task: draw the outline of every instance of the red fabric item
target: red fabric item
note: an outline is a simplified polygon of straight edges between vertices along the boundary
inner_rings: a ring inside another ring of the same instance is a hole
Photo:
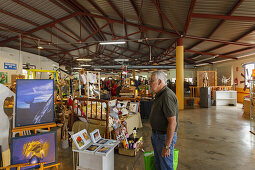
[[[116,96],[117,83],[116,85],[116,82],[113,86],[112,84],[111,90],[111,94],[112,96]]]
[[[69,98],[67,102],[67,104],[68,106],[72,106],[72,98]]]

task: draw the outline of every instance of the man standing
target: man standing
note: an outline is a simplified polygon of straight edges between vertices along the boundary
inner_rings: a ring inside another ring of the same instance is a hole
[[[174,146],[177,140],[178,121],[178,115],[179,111],[177,98],[174,92],[166,86],[167,80],[166,74],[161,71],[157,71],[152,73],[151,78],[150,85],[153,92],[156,93],[155,99],[152,106],[149,120],[152,128],[152,132],[151,141],[154,149],[155,165],[157,170],[173,170],[173,154]]]

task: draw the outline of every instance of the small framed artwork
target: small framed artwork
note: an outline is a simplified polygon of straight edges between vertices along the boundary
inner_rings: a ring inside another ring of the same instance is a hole
[[[109,141],[105,144],[107,145],[111,145],[112,146],[120,142],[116,141],[117,140],[107,140]]]
[[[104,146],[106,145],[101,146],[96,152],[97,153],[101,154],[99,153],[103,154],[107,154],[107,152],[109,152],[112,148],[112,146]]]
[[[76,133],[75,134],[71,136],[76,146],[79,150],[85,147],[87,143],[85,143],[85,140],[80,132]]]
[[[109,102],[109,106],[112,107],[116,106],[116,101],[118,100],[114,99],[116,100],[110,100]]]
[[[102,138],[95,143],[100,144],[105,144],[109,141],[106,139],[105,139]]]
[[[120,104],[120,108],[126,108],[127,107],[128,101],[120,101],[119,104]]]
[[[130,104],[129,108],[130,112],[138,113],[139,103],[140,102],[130,102]]]
[[[100,145],[93,144],[91,145],[84,150],[90,152],[95,152],[100,146]]]
[[[91,141],[90,136],[88,134],[86,129],[84,129],[79,132],[84,139],[85,145],[89,144]]]
[[[93,143],[95,143],[101,139],[100,132],[99,134],[99,129],[96,129],[90,133],[91,139]]]

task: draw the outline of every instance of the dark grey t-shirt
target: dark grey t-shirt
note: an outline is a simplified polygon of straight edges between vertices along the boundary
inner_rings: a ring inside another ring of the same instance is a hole
[[[174,92],[166,86],[163,88],[156,94],[155,99],[153,102],[149,119],[152,129],[154,130],[166,132],[167,130],[168,122],[167,118],[170,117],[176,116],[176,120],[177,124],[176,127],[175,132],[177,132],[179,123],[178,115],[179,111],[178,102],[177,98]]]

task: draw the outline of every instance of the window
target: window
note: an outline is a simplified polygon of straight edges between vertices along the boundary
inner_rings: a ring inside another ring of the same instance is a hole
[[[245,83],[245,86],[246,84],[248,88],[249,86],[248,79],[249,81],[252,77],[252,70],[255,69],[255,63],[248,63],[250,64],[245,64],[244,67]]]

